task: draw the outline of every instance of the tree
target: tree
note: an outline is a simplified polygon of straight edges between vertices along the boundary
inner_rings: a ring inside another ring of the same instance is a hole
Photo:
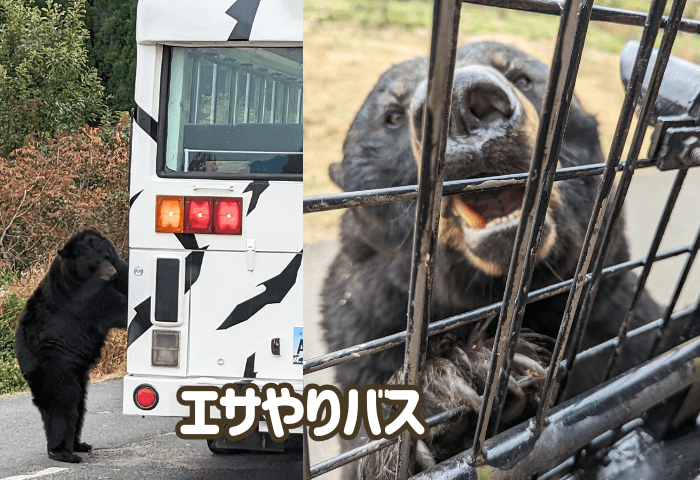
[[[94,123],[106,113],[106,108],[103,104],[104,89],[95,69],[89,66],[86,45],[88,34],[83,22],[85,11],[85,0],[75,0],[65,9],[49,0],[45,8],[41,9],[32,3],[26,4],[21,0],[0,0],[0,67],[0,154],[5,154],[22,144],[27,134],[39,132],[50,133],[69,130],[86,123]]]
[[[87,8],[86,25],[90,33],[91,44],[88,55],[90,64],[96,68],[106,90],[106,104],[114,110],[127,111],[133,106],[136,63],[136,41],[135,37],[137,0],[89,0]]]

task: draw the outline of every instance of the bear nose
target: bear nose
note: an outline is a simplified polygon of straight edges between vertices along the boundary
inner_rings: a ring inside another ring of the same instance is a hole
[[[514,117],[517,99],[511,88],[505,79],[492,68],[481,66],[471,65],[455,69],[452,93],[452,102],[450,124],[450,136],[466,136],[479,129],[488,129],[499,121],[508,121]],[[422,133],[422,115],[425,98],[425,82],[414,97],[413,114],[414,131],[419,141]]]
[[[497,73],[486,67],[469,66],[455,70],[450,128],[451,135],[467,135],[477,129],[488,128],[497,121],[510,119],[514,112],[514,103],[511,98],[510,88]]]

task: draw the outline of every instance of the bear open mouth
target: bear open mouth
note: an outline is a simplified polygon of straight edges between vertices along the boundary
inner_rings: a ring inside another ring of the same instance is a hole
[[[524,187],[517,187],[501,190],[459,195],[455,196],[452,205],[453,212],[464,220],[467,226],[472,229],[480,229],[493,227],[510,222],[520,217],[521,209],[524,193]]]

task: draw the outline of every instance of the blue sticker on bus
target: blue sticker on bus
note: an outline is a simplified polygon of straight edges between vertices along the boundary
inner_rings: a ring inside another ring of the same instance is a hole
[[[303,327],[293,327],[293,364],[303,364]]]

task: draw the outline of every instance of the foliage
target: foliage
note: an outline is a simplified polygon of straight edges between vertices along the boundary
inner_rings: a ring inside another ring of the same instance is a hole
[[[77,132],[42,140],[29,136],[24,145],[0,160],[0,183],[5,186],[0,190],[0,203],[4,206],[0,211],[0,271],[10,268],[17,272],[36,266],[45,265],[54,252],[74,233],[87,226],[95,226],[111,239],[122,255],[126,252],[128,221],[128,116],[118,124],[110,127],[114,131],[109,137],[99,128],[84,127]]]
[[[0,311],[0,395],[18,392],[26,390],[28,387],[24,379],[21,374],[14,352],[15,331],[19,315],[25,304],[25,300],[13,294],[9,294],[5,299],[3,307]]]
[[[46,9],[42,10],[30,3],[26,5],[20,0],[0,0],[0,14],[5,22],[0,25],[0,128],[0,154],[5,154],[22,143],[28,134],[38,132],[46,134],[73,129],[78,125],[98,120],[105,111],[102,102],[103,89],[94,69],[88,66],[86,45],[87,33],[83,25],[84,0],[75,0],[70,8],[64,9],[48,0]]]
[[[136,41],[135,37],[137,0],[90,0],[87,7],[86,26],[90,32],[90,45],[88,55],[91,66],[96,68],[106,90],[107,95],[106,102],[110,108],[122,111],[128,110],[133,106],[136,63]]]

